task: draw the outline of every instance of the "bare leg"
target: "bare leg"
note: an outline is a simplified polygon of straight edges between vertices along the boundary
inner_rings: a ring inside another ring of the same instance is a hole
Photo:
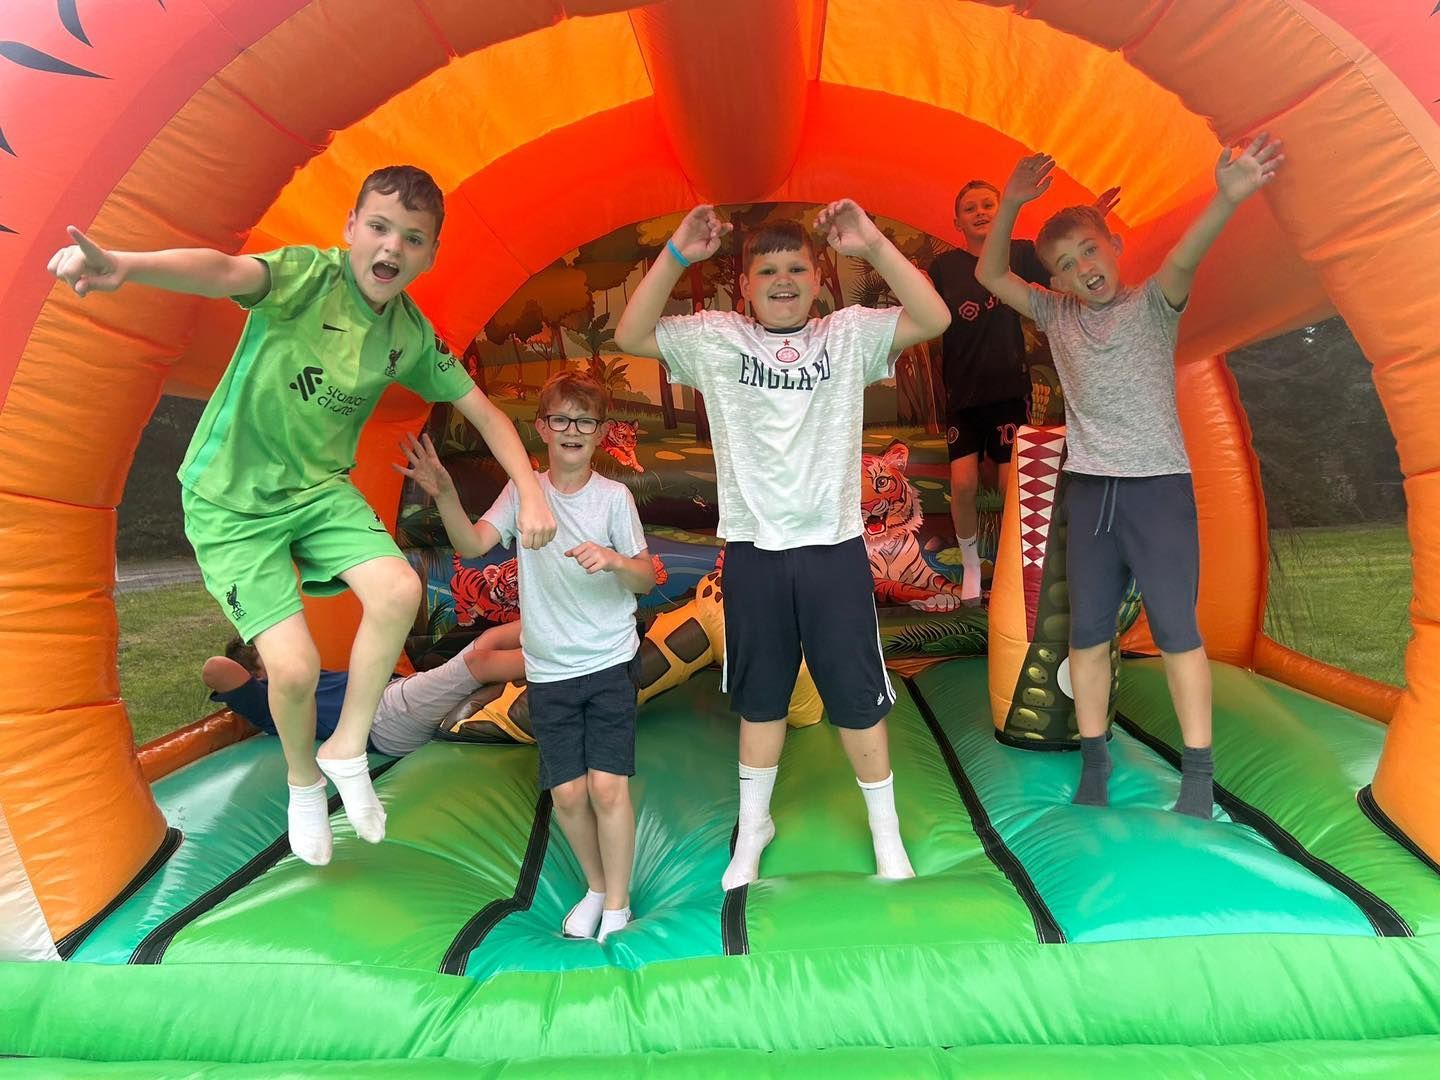
[[[979,454],[968,454],[951,461],[951,514],[958,545],[961,551],[963,567],[961,598],[963,602],[977,603],[981,595],[981,566],[978,554],[978,516],[976,501],[979,479]]]
[[[297,613],[256,635],[255,644],[266,670],[270,709],[286,760],[289,791],[287,816],[290,845],[297,857],[313,865],[326,865],[330,860],[333,846],[325,781],[317,767],[315,755],[315,694],[321,661],[302,614]]]
[[[586,777],[581,776],[551,788],[555,817],[577,858],[587,881],[587,895],[574,905],[564,920],[563,931],[566,936],[580,938],[593,937],[599,922],[603,905],[605,884],[595,816],[591,807]]]
[[[1079,649],[1071,648],[1069,655],[1070,673],[1076,708],[1077,726],[1081,736],[1082,768],[1080,781],[1073,802],[1080,805],[1108,806],[1108,780],[1111,770],[1111,762],[1105,740],[1111,678],[1110,657],[1110,642]]]
[[[758,722],[741,720],[739,773],[740,807],[734,851],[722,879],[722,886],[726,891],[753,882],[758,876],[758,866],[762,852],[774,836],[774,824],[770,814],[770,803],[786,732],[785,720]]]
[[[628,909],[630,902],[630,887],[635,851],[635,819],[629,791],[629,777],[590,769],[588,776],[589,798],[598,827],[600,858],[603,868],[607,910]]]
[[[1211,673],[1203,647],[1179,653],[1162,653],[1167,680],[1182,732],[1183,743],[1181,792],[1174,807],[1175,811],[1206,819],[1213,815],[1212,695]]]

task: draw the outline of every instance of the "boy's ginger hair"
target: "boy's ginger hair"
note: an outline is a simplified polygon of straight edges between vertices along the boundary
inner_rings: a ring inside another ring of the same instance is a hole
[[[545,415],[562,402],[570,401],[593,414],[598,419],[603,420],[608,418],[609,395],[604,386],[592,375],[584,371],[566,370],[557,373],[546,381],[539,394],[537,415]]]

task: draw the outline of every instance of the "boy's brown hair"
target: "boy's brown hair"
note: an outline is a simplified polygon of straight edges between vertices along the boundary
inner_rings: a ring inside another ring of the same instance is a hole
[[[254,677],[259,677],[258,650],[254,645],[244,643],[240,637],[235,636],[228,641],[225,648],[225,656],[243,667]]]
[[[957,194],[954,201],[954,214],[958,218],[962,200],[971,190],[982,189],[988,190],[994,194],[998,200],[1000,193],[999,189],[993,184],[987,181],[979,179],[972,179],[963,186]]]
[[[541,388],[538,401],[538,415],[543,416],[563,402],[570,401],[602,421],[608,417],[609,395],[604,386],[591,374],[576,370],[564,370],[550,377]]]
[[[1036,253],[1047,269],[1052,269],[1046,257],[1046,248],[1076,231],[1093,227],[1103,238],[1110,238],[1112,234],[1103,214],[1093,205],[1078,205],[1065,208],[1057,212],[1045,221],[1035,239]]]
[[[747,274],[754,258],[778,252],[803,251],[813,264],[817,263],[813,239],[808,232],[796,221],[778,221],[765,224],[746,236],[742,251],[742,266]]]
[[[396,194],[404,206],[411,211],[431,213],[435,221],[434,240],[438,238],[444,218],[444,197],[438,185],[426,171],[412,165],[392,165],[374,171],[364,181],[357,197],[355,209],[358,214],[367,194],[373,192],[380,195]]]

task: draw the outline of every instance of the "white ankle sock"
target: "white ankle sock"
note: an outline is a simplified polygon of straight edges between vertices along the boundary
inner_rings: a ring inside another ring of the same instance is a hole
[[[739,763],[740,807],[734,854],[722,878],[722,886],[726,891],[753,882],[758,876],[758,866],[761,854],[774,836],[774,824],[768,811],[779,766],[760,768]]]
[[[869,783],[857,780],[865,798],[876,859],[878,877],[890,879],[910,878],[915,876],[899,832],[898,816],[895,810],[892,773],[883,780]]]
[[[369,774],[368,758],[363,754],[351,759],[318,759],[317,763],[322,772],[334,782],[339,792],[346,816],[360,838],[371,843],[379,843],[385,836],[386,814],[375,793]]]
[[[630,923],[632,910],[628,907],[616,910],[605,909],[600,920],[599,930],[596,936],[598,942],[603,944],[609,935],[622,929]]]
[[[572,907],[564,920],[562,930],[566,938],[590,938],[595,936],[597,926],[600,921],[605,895],[603,891],[595,891],[587,889],[586,895]]]
[[[289,796],[287,814],[288,834],[292,850],[301,860],[311,865],[322,866],[330,863],[332,852],[332,835],[329,819],[326,780],[322,779],[312,785],[301,787],[288,784]]]
[[[966,538],[956,538],[962,554],[963,569],[961,589],[961,601],[979,601],[982,590],[982,571],[980,559],[978,555],[978,535]]]

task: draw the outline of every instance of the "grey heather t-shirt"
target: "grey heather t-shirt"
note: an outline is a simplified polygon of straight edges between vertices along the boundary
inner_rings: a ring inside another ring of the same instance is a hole
[[[558,527],[554,539],[540,550],[517,548],[522,630],[521,644],[528,681],[549,682],[587,675],[632,659],[640,645],[635,620],[637,598],[611,571],[588,572],[564,553],[589,540],[629,558],[646,550],[647,544],[632,495],[626,485],[594,473],[579,491],[566,495],[555,490],[546,472],[536,476]],[[508,546],[517,535],[518,494],[511,480],[482,518],[494,527]]]
[[[1126,289],[1104,307],[1090,307],[1073,294],[1054,292],[1032,284],[1030,293],[1036,326],[1047,335],[1065,398],[1068,456],[1065,470],[1082,474],[1113,477],[1139,477],[1190,472],[1190,467],[1179,423],[1175,392],[1175,349],[1181,312],[1171,307],[1154,276],[1138,287]]]
[[[776,332],[737,312],[708,311],[659,319],[655,335],[671,382],[695,387],[703,393],[713,433],[719,505],[718,535],[730,541],[748,541],[767,551],[839,543],[861,534],[860,485],[864,386],[893,375],[892,343],[901,308],[873,309],[855,305],[811,321],[794,333]]]

